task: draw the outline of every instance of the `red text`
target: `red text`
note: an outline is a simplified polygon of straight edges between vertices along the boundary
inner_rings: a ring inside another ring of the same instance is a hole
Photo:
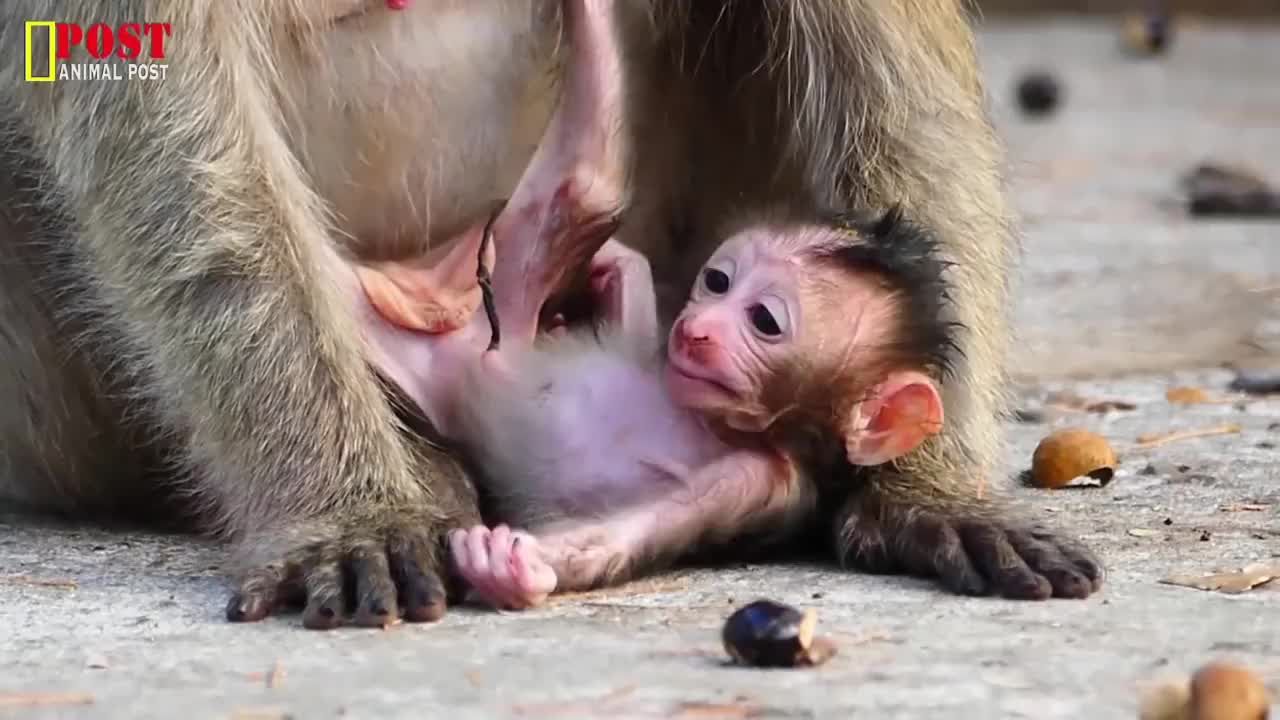
[[[56,57],[62,60],[70,60],[72,47],[83,46],[94,59],[104,59],[114,54],[125,60],[136,60],[142,52],[145,37],[151,61],[165,59],[164,40],[171,32],[171,23],[126,23],[113,30],[110,26],[100,23],[89,26],[86,32],[78,23],[57,23],[57,34]]]

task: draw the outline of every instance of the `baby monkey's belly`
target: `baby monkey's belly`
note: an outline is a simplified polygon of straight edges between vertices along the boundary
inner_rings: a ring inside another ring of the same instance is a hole
[[[589,367],[569,368],[549,379],[540,392],[545,421],[529,431],[539,436],[540,460],[531,481],[539,485],[547,502],[564,515],[608,513],[682,488],[688,473],[723,454],[726,449],[693,415],[671,402],[657,373],[602,354],[591,359]]]

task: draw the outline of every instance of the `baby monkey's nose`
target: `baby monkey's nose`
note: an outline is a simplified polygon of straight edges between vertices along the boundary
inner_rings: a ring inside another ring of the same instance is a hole
[[[681,317],[676,326],[676,339],[679,344],[689,346],[704,345],[711,342],[712,334],[709,324],[703,317]]]

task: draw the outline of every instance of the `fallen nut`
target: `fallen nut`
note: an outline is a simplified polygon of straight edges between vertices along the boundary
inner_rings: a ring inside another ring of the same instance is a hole
[[[817,613],[811,609],[804,612],[785,604],[761,599],[740,608],[727,619],[722,630],[722,643],[727,653],[737,664],[758,667],[808,667],[820,665],[837,653],[834,644],[825,638],[815,636]]]
[[[1226,215],[1243,216],[1274,216],[1280,213],[1280,195],[1262,178],[1252,171],[1241,168],[1206,163],[1198,166],[1179,181],[1188,197],[1188,211],[1194,216]]]
[[[1267,717],[1270,700],[1267,690],[1258,677],[1248,669],[1232,664],[1219,662],[1203,666],[1192,676],[1190,707],[1192,720],[1263,720]]]
[[[1139,720],[1193,720],[1190,716],[1190,691],[1185,675],[1178,680],[1168,680],[1151,687],[1144,693],[1140,703]]]
[[[1024,75],[1018,83],[1016,90],[1018,104],[1025,114],[1033,116],[1041,116],[1050,113],[1057,107],[1062,93],[1060,83],[1053,75],[1043,71],[1035,71]]]
[[[1188,405],[1205,403],[1209,401],[1209,397],[1202,389],[1194,387],[1174,387],[1166,391],[1166,400],[1171,403]]]
[[[1127,15],[1121,24],[1121,37],[1122,47],[1129,53],[1136,56],[1149,56],[1162,53],[1167,49],[1172,33],[1172,20],[1167,14],[1157,13],[1138,13]]]
[[[1033,454],[1031,479],[1034,485],[1043,488],[1060,488],[1069,484],[1073,479],[1086,475],[1106,485],[1112,478],[1117,460],[1113,450],[1105,439],[1096,433],[1081,429],[1067,429],[1051,433],[1040,442]]]

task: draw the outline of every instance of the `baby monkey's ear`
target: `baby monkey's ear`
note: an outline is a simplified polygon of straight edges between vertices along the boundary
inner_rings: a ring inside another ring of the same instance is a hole
[[[848,420],[845,444],[848,459],[853,465],[872,466],[889,462],[913,450],[926,439],[941,430],[943,419],[943,409],[940,395],[933,380],[923,373],[915,371],[897,371],[889,374],[886,380],[873,389],[871,397],[855,405]]]
[[[483,227],[479,225],[448,243],[417,258],[360,265],[356,269],[364,292],[373,309],[390,323],[412,331],[439,334],[459,329],[467,325],[481,304],[482,296],[477,279],[478,259]],[[495,258],[492,242],[486,252],[485,265],[491,269]]]

